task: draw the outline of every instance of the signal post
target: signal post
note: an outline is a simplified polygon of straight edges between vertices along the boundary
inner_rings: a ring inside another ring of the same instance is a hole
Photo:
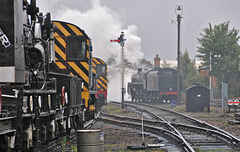
[[[124,32],[121,32],[120,37],[119,36],[117,40],[110,40],[110,42],[116,42],[120,43],[120,45],[122,48],[122,89],[121,87],[122,93],[121,91],[122,95],[122,109],[124,109],[124,94],[126,91],[126,89],[124,87],[124,41],[125,43],[126,39],[124,39]]]

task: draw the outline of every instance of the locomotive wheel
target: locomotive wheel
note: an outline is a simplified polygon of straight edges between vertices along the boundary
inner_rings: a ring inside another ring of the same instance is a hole
[[[23,143],[22,145],[23,141],[23,136],[24,138],[23,133],[22,125],[17,129],[16,133],[15,146],[17,149],[23,149]]]
[[[6,134],[4,135],[0,138],[1,142],[0,143],[2,145],[9,145],[9,143],[8,136]],[[11,152],[12,151],[10,147],[6,146],[5,147],[1,147],[1,150],[3,150],[7,152]]]
[[[64,135],[65,131],[64,126],[59,122],[60,123],[59,126],[59,131],[61,135]]]
[[[132,102],[134,102],[134,96],[132,94],[131,97]]]
[[[163,99],[159,99],[159,103],[163,104],[161,103],[163,103]]]
[[[138,96],[134,95],[134,102],[137,102],[137,97]]]
[[[92,111],[90,115],[90,118],[93,119],[95,118],[95,111]]]
[[[137,102],[140,102],[140,98],[138,94],[137,97]]]
[[[149,102],[149,97],[150,96],[146,95],[146,102]]]
[[[143,102],[147,102],[147,98],[146,95],[144,95],[143,100]]]
[[[78,115],[75,116],[75,121],[77,125],[76,128],[77,129],[83,129],[84,123],[82,120],[82,116]]]

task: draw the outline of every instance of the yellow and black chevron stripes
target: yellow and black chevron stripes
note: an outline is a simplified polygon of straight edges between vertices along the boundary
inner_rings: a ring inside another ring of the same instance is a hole
[[[68,24],[68,26],[73,30],[71,31],[75,31],[73,32],[77,35],[83,35],[76,26]]]
[[[97,80],[97,88],[100,90],[107,90],[107,82],[106,77],[99,76]]]
[[[101,91],[107,90],[107,68],[106,63],[102,60],[98,58],[94,57],[92,58],[93,64],[92,62],[93,67],[92,72],[93,70],[93,73],[97,74],[97,65],[101,65],[105,66],[106,70],[105,68],[106,72],[105,70],[105,75],[102,75],[98,76],[97,81],[97,89],[99,90],[103,90]]]
[[[57,66],[61,69],[66,69],[66,66],[64,65],[60,62],[55,62]]]
[[[67,66],[69,66],[71,75],[79,76],[82,80],[84,84],[84,88],[83,89],[84,91],[88,91],[89,85],[89,68],[90,66],[88,65],[89,61],[89,49],[88,51],[89,45],[89,38],[83,30],[82,30],[78,27],[72,24],[64,22],[58,21],[53,21],[54,25],[59,29],[54,33],[55,41],[55,47],[56,65],[61,69],[66,69]],[[87,41],[87,45],[86,58],[83,62],[82,60],[67,61],[67,55],[66,57],[67,49],[66,51],[67,43],[66,45],[67,40],[67,36],[73,36],[75,35],[83,36],[85,37]]]

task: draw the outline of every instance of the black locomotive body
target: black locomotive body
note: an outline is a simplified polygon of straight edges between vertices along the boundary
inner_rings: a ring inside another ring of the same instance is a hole
[[[88,110],[90,105],[94,109],[94,104],[96,99],[91,98],[87,101],[83,100],[82,93],[84,90],[83,79],[68,72],[69,69],[59,69],[55,60],[54,31],[57,30],[51,20],[50,13],[43,15],[36,6],[36,0],[31,0],[31,4],[24,0],[2,0],[0,7],[0,151],[23,150],[30,150],[34,148],[40,148],[42,144],[46,143],[51,140],[71,132],[82,127],[84,122],[93,117],[93,111]],[[86,77],[90,82],[95,81],[90,71]],[[85,65],[91,67],[90,62],[86,61]],[[91,96],[95,97],[94,91],[90,90],[87,92],[93,92]],[[96,90],[95,86],[91,86],[91,90]],[[80,50],[85,51],[86,47],[84,47]]]
[[[177,72],[175,69],[169,68],[164,68],[156,67],[152,69],[147,71],[143,71],[139,69],[137,74],[133,74],[131,80],[132,81],[128,83],[128,93],[130,94],[132,101],[154,102],[169,102],[172,100],[176,100],[177,98]]]

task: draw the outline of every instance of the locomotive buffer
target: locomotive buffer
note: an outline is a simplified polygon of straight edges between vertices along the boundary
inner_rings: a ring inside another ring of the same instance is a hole
[[[124,39],[124,32],[121,32],[120,37],[119,36],[117,40],[110,40],[110,42],[116,42],[120,43],[120,45],[122,48],[122,89],[121,87],[122,91],[121,94],[122,92],[122,109],[124,109],[124,94],[126,91],[124,87],[124,41],[125,43],[126,39]]]

